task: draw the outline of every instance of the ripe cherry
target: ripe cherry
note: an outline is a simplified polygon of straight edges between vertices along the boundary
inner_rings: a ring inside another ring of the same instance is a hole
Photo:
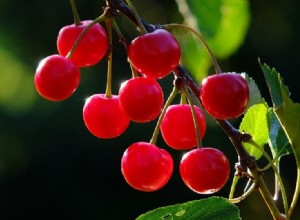
[[[196,131],[193,119],[190,105],[186,104],[178,104],[174,105],[170,105],[167,109],[161,123],[160,128],[164,141],[171,147],[178,150],[189,149],[194,148],[197,144],[197,138]],[[206,121],[204,115],[202,111],[198,106],[194,106],[194,108],[196,115],[198,126],[200,130],[200,137],[203,138],[206,130]]]
[[[210,194],[216,192],[222,188],[226,183],[229,177],[230,171],[230,165],[228,160],[224,153],[217,149],[213,148],[197,148],[185,153],[181,160],[179,169],[181,177],[185,184],[192,190],[200,194]]]
[[[35,73],[34,80],[35,86],[39,94],[43,97],[49,100],[54,101],[59,101],[64,100],[71,96],[78,86],[80,81],[80,72],[77,66],[70,60],[62,56],[58,55],[50,55],[39,62],[38,66]]]
[[[130,121],[127,115],[124,111],[120,105],[119,101],[119,97],[114,95],[110,97],[105,97],[105,94],[95,94],[88,98],[85,103],[83,110],[83,116],[84,122],[86,126],[91,133],[97,137],[102,138],[112,138],[116,137],[120,135],[125,131],[128,126]]]
[[[224,73],[212,75],[208,77],[203,80],[200,89],[200,96],[203,106],[209,114],[218,119],[224,120],[238,117],[244,112],[247,106],[249,99],[249,89],[246,81],[241,75],[234,73]]]
[[[164,102],[163,97],[163,92],[160,85],[153,79],[146,77],[136,77],[138,78],[133,78],[126,81],[121,85],[119,92],[119,97],[121,105],[131,120],[137,122],[148,122],[155,119],[160,113]]]
[[[86,32],[76,48],[71,58],[72,61],[80,67],[84,67],[91,66],[99,62],[103,58],[106,53],[108,46],[108,42],[106,33],[103,27],[98,23],[96,23]],[[75,24],[64,26],[60,31],[57,38],[57,48],[59,52],[62,56],[66,56],[70,51],[80,34],[92,21],[87,19],[86,21],[82,21],[80,25],[75,25]]]
[[[155,79],[164,77],[169,73],[175,69],[179,62],[180,56],[181,56],[179,44],[178,43],[174,36],[167,31],[163,29],[158,29],[153,32],[142,35],[133,40],[129,46],[128,51],[128,57],[133,66],[142,74]]]
[[[155,191],[163,187],[167,183],[171,176],[173,171],[173,160],[171,156],[168,152],[163,149],[161,149],[154,145],[146,142],[136,142],[128,147],[124,153],[122,157],[121,164],[121,170],[124,177],[128,184],[137,190],[149,192]]]

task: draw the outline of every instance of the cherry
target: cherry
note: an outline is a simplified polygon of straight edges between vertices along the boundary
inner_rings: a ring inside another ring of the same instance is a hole
[[[34,78],[34,81],[36,89],[41,96],[49,100],[54,101],[61,101],[66,99],[71,96],[78,86],[80,81],[80,72],[77,66],[70,60],[62,56],[58,55],[50,55],[40,61],[36,70]]]
[[[249,89],[246,81],[241,75],[234,73],[223,73],[209,76],[203,80],[200,89],[200,98],[202,102],[203,106],[209,114],[218,119],[224,120],[238,117],[244,112],[247,106],[249,99]]]
[[[91,133],[97,137],[102,138],[112,138],[116,137],[120,135],[125,131],[128,126],[130,121],[128,117],[120,105],[118,96],[114,95],[110,97],[106,97],[105,94],[96,94],[89,97],[86,101],[83,110],[83,116],[84,122],[86,126]]]
[[[136,77],[138,78],[133,78],[126,81],[121,85],[119,92],[119,97],[121,105],[131,120],[137,122],[148,122],[155,119],[160,113],[164,102],[163,97],[163,92],[160,85],[153,79],[146,77]]]
[[[181,177],[185,184],[192,190],[200,194],[210,194],[216,192],[222,188],[226,183],[229,177],[230,171],[230,165],[228,160],[224,153],[217,149],[213,148],[197,148],[185,153],[181,160],[179,168]]]
[[[196,131],[193,119],[191,110],[190,105],[186,104],[177,104],[175,105],[170,105],[167,109],[161,123],[160,128],[164,141],[171,147],[178,150],[189,149],[194,148],[197,144],[197,138]],[[198,106],[194,106],[194,108],[196,115],[198,126],[200,130],[200,135],[203,139],[206,129],[206,121],[204,115],[202,111]]]
[[[180,48],[178,43],[174,36],[167,31],[163,29],[158,29],[153,32],[142,35],[134,39],[129,46],[128,51],[128,57],[133,66],[141,73],[147,76],[155,79],[162,78],[175,69],[179,62],[180,56]]]
[[[124,177],[127,183],[132,187],[138,190],[143,191],[150,192],[155,191],[163,187],[167,183],[171,176],[173,171],[173,160],[171,156],[168,152],[163,149],[161,149],[155,145],[145,142],[136,142],[128,147],[124,153],[122,157],[121,164],[121,170]]]
[[[103,27],[98,23],[96,23],[85,33],[75,50],[71,58],[72,61],[80,67],[84,67],[91,66],[99,62],[103,58],[106,53],[108,46],[108,42],[106,33]],[[57,39],[57,48],[59,52],[62,56],[66,56],[70,51],[80,34],[92,21],[91,20],[81,21],[80,25],[75,25],[75,24],[64,26],[59,32]]]

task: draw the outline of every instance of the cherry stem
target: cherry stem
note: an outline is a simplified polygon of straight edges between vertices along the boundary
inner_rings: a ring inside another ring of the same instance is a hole
[[[273,200],[277,201],[279,197],[281,190],[281,188],[277,175],[275,175],[274,186],[275,184],[274,189],[274,191]],[[276,167],[278,168],[277,170],[279,174],[279,161],[277,161],[276,163]]]
[[[154,131],[152,137],[150,141],[151,144],[156,144],[157,139],[159,132],[160,126],[163,118],[165,114],[167,109],[174,99],[178,93],[179,92],[176,86],[174,85],[173,89],[168,98],[165,104],[159,117]],[[176,79],[175,80],[176,82]]]
[[[130,62],[130,66],[132,74],[132,78],[134,78],[139,77],[139,76],[136,70]]]
[[[128,46],[126,40],[126,39],[120,30],[115,20],[113,18],[112,20],[112,24],[113,28],[116,32],[119,37],[119,41],[124,47],[127,54],[127,50]],[[132,78],[135,78],[139,76],[136,70],[130,62],[129,61],[130,65],[130,66],[132,74]]]
[[[81,24],[80,17],[79,19],[79,15],[76,5],[75,0],[70,0],[70,2],[71,6],[74,19],[74,24],[77,26]]]
[[[252,139],[246,142],[250,144],[262,152],[263,156],[266,158],[269,163],[269,164],[272,168],[275,174],[275,179],[277,184],[278,183],[280,190],[281,188],[281,193],[284,207],[286,218],[289,219],[288,212],[288,204],[286,192],[282,179],[278,170],[274,163],[278,162],[273,160],[272,159],[257,143]],[[262,172],[262,169],[260,169],[260,172]],[[263,168],[266,169],[266,168],[267,167]],[[274,200],[274,199],[275,198],[271,199]]]
[[[238,182],[241,177],[242,176],[236,175],[234,175],[232,181],[230,192],[228,198],[229,200],[233,199],[236,186]]]
[[[138,26],[142,34],[144,34],[148,33],[148,32],[141,21],[141,20],[135,8],[131,2],[130,0],[126,0],[126,1],[128,4],[128,5],[132,12],[138,24]]]
[[[112,24],[113,28],[116,32],[119,37],[119,41],[124,47],[127,54],[127,49],[128,45],[126,39],[120,30],[120,29],[115,20],[113,18],[112,20]]]
[[[184,93],[187,98],[191,109],[193,120],[194,125],[195,127],[197,142],[197,147],[200,148],[202,147],[202,143],[201,139],[200,130],[199,126],[198,121],[195,110],[193,103],[192,98],[189,92],[189,91],[185,85],[183,88]]]
[[[186,97],[184,93],[181,93],[180,102],[180,104],[186,104]]]
[[[108,37],[108,44],[109,48],[107,56],[107,81],[105,95],[106,98],[110,98],[112,95],[112,88],[111,90],[112,82],[112,23],[111,19],[106,19],[105,22],[107,27]]]
[[[215,71],[217,74],[222,72],[215,57],[207,43],[201,34],[192,28],[188,26],[181,24],[165,24],[167,25],[162,25],[163,28],[170,31],[174,29],[182,29],[187,30],[193,33],[199,39],[206,49],[213,63],[215,70]]]
[[[252,170],[251,174],[253,175],[253,179],[254,185],[255,183],[257,187],[256,187],[262,196],[270,211],[274,219],[282,219],[282,215],[280,211],[279,211],[267,186],[258,169],[254,170]],[[285,219],[289,219],[287,215]]]
[[[296,207],[298,199],[299,199],[300,189],[300,169],[298,166],[297,171],[297,178],[296,183],[297,183],[294,194],[290,208],[289,212],[289,216],[292,216]]]
[[[103,13],[103,14],[91,22],[80,34],[76,40],[73,46],[69,52],[66,57],[69,59],[71,58],[75,50],[83,37],[91,27],[97,23],[103,22],[105,20],[106,16],[106,12]]]
[[[280,162],[281,152],[277,153],[273,151],[271,147],[272,156],[273,158],[271,162],[269,162],[269,164],[262,169],[267,169],[272,166],[273,163],[277,169],[278,172],[280,172],[280,167],[279,169]],[[273,198],[275,201],[278,200],[280,192],[280,186],[279,181],[276,175],[275,174],[275,178],[274,183],[275,181],[274,193]],[[272,143],[269,143],[270,146],[272,146]],[[281,151],[283,150],[282,148]]]
[[[229,201],[233,203],[238,203],[240,202],[250,195],[255,189],[256,188],[256,184],[253,183],[249,189],[242,195],[236,198],[229,198]]]

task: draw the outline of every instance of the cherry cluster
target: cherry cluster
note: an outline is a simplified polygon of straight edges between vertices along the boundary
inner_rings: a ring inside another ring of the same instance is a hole
[[[183,182],[192,190],[198,193],[207,194],[215,192],[224,186],[230,174],[230,167],[228,159],[220,150],[210,147],[201,147],[201,140],[205,137],[206,127],[206,120],[201,108],[189,99],[190,92],[184,88],[177,88],[174,82],[174,90],[182,95],[182,102],[178,104],[171,104],[171,98],[164,104],[164,94],[158,80],[175,71],[178,67],[181,57],[180,46],[173,34],[162,28],[155,28],[154,31],[142,34],[131,41],[127,48],[128,60],[134,73],[133,77],[122,83],[118,94],[114,95],[109,92],[101,94],[95,94],[86,99],[83,109],[83,120],[88,130],[95,136],[99,138],[114,138],[120,136],[127,128],[130,122],[145,123],[152,121],[158,118],[157,129],[154,136],[160,131],[165,143],[173,149],[187,151],[182,158],[179,169]],[[36,70],[34,81],[36,89],[41,96],[52,101],[61,101],[70,97],[79,85],[80,79],[80,68],[89,67],[98,63],[111,51],[108,34],[101,24],[86,20],[76,24],[64,26],[60,31],[57,38],[57,46],[58,54],[51,55],[41,60]],[[172,157],[167,151],[156,146],[156,138],[152,138],[150,142],[136,142],[129,146],[124,153],[121,160],[121,171],[127,183],[135,189],[148,192],[158,190],[166,184],[172,175],[174,165]],[[249,98],[249,91],[247,83],[240,74],[232,73],[219,73],[204,78],[200,86],[200,94],[197,98],[209,114],[216,119],[223,120],[239,117],[246,109]],[[85,34],[80,37],[84,30]]]

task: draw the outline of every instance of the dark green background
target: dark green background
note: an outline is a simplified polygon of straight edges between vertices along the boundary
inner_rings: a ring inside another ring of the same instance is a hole
[[[128,130],[122,136],[112,140],[101,140],[94,137],[88,132],[83,123],[81,113],[85,98],[94,93],[103,93],[105,89],[106,71],[105,62],[91,68],[82,70],[82,78],[80,86],[74,95],[65,102],[55,103],[44,100],[35,93],[33,85],[34,72],[39,59],[56,52],[56,36],[62,26],[73,22],[71,10],[68,0],[34,1],[0,0],[0,87],[0,150],[0,219],[38,219],[42,220],[71,219],[133,219],[142,213],[162,205],[168,205],[205,197],[194,193],[185,187],[178,175],[178,165],[182,152],[170,151],[160,138],[157,145],[169,150],[174,157],[175,171],[169,183],[162,189],[153,193],[146,193],[135,191],[126,184],[120,172],[120,159],[127,146],[136,141],[145,141],[150,140],[155,123],[143,124],[131,124]],[[258,63],[258,57],[264,62],[280,71],[291,91],[293,101],[300,102],[299,64],[300,2],[296,0],[282,1],[278,0],[250,1],[252,20],[245,42],[233,56],[219,63],[224,71],[246,72],[255,79],[268,99],[268,93]],[[150,0],[152,1],[135,1],[142,16],[151,23],[181,22],[182,18],[178,12],[174,1]],[[226,136],[219,127],[211,123],[208,128],[207,135],[203,141],[203,145],[218,147],[231,158],[232,176],[237,156]],[[239,205],[243,219],[272,219],[259,194],[255,193]],[[113,92],[117,93],[120,83],[131,76],[124,51],[115,38],[113,73]],[[282,159],[282,170],[290,200],[296,176],[294,161],[292,156],[287,156]],[[102,5],[97,1],[78,1],[78,8],[82,19],[92,19],[101,14]],[[135,33],[125,19],[117,19],[127,38],[132,38]],[[172,76],[160,81],[164,88],[166,96],[171,89]],[[216,195],[227,196],[230,182]],[[300,219],[300,213],[297,209],[295,219]],[[266,174],[266,178],[272,180],[272,175]]]

